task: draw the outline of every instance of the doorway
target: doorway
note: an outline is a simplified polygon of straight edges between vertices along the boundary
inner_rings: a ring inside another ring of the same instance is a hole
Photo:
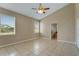
[[[51,40],[57,40],[57,32],[58,34],[57,29],[57,24],[51,24]]]

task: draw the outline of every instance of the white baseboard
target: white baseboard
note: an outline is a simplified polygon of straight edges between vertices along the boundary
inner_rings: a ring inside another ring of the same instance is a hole
[[[17,44],[22,43],[28,41],[35,40],[36,39],[40,39],[38,38],[31,38],[31,39],[20,41],[14,43],[3,45],[0,46],[0,48],[3,47],[4,47]],[[73,44],[77,45],[76,44],[75,42],[71,42],[62,40],[58,40],[59,42],[63,42]],[[50,38],[41,37],[44,39],[48,39]]]
[[[46,39],[50,39],[47,37],[41,37],[39,38]]]
[[[63,42],[71,44],[75,44],[76,46],[76,42],[72,42],[63,40],[58,40],[56,41]],[[42,37],[45,39],[49,39],[50,38]]]
[[[74,44],[77,45],[76,42],[72,42],[63,40],[58,40],[56,41],[68,43],[70,44]],[[48,39],[50,38],[42,37],[44,39]]]
[[[3,47],[4,47],[17,44],[22,43],[26,41],[29,41],[34,40],[39,38],[31,38],[31,39],[20,41],[14,43],[3,45],[0,46],[0,48]]]
[[[76,46],[76,44],[77,43],[68,41],[62,40],[58,40],[59,42],[63,42],[71,44],[75,44]]]

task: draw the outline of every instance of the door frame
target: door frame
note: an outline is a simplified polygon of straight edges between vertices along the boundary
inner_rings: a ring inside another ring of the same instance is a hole
[[[57,33],[58,31],[58,23],[54,23],[50,24],[50,40],[52,40],[51,36],[51,32],[52,24],[56,24],[57,26]],[[58,33],[57,35],[57,41],[58,39]]]

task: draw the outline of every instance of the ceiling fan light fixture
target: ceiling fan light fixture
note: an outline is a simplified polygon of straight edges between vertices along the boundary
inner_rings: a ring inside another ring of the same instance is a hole
[[[36,13],[41,14],[45,14],[47,9],[48,10],[51,8],[46,8],[41,5],[43,4],[39,4],[38,8],[33,8],[31,9],[36,10]]]
[[[40,14],[44,13],[43,12],[43,10],[38,10],[37,12]]]

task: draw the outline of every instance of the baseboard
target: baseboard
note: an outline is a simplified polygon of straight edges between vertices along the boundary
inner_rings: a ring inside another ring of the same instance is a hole
[[[76,44],[77,43],[68,41],[62,40],[58,40],[59,42],[63,42],[71,44],[75,44],[76,46]]]
[[[31,39],[20,41],[14,43],[3,45],[0,46],[0,48],[3,47],[9,46],[21,43],[28,41],[35,40],[36,39],[40,39],[38,38],[31,38]],[[73,44],[77,45],[76,44],[75,42],[71,42],[62,40],[58,40],[59,42],[63,42]],[[42,37],[42,38],[47,39],[49,38]]]
[[[31,38],[31,39],[20,41],[14,43],[3,45],[0,46],[0,48],[3,47],[9,46],[17,44],[22,43],[26,41],[29,41],[34,40],[39,38]]]
[[[44,36],[40,37],[40,38],[45,39],[50,39],[47,37],[42,37]]]
[[[75,44],[76,46],[76,42],[72,42],[63,40],[58,40],[56,41],[63,42],[73,44]],[[44,39],[48,39],[50,38],[42,37]]]

